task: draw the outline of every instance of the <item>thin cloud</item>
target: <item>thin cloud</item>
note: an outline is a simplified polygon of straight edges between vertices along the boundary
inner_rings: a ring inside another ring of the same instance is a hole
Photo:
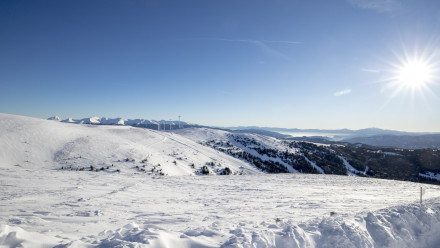
[[[344,95],[349,94],[351,93],[351,89],[344,89],[346,90],[339,91],[334,93],[333,95],[336,97]]]
[[[219,93],[226,95],[232,95],[232,92],[223,90],[218,90]]]
[[[217,41],[230,42],[243,43],[247,43],[257,47],[259,49],[264,53],[273,57],[278,57],[284,59],[289,60],[290,58],[284,54],[270,46],[269,44],[286,44],[291,45],[302,44],[302,42],[297,41],[275,40],[268,40],[246,39],[233,39],[213,38],[196,38],[190,40],[196,40]]]
[[[258,47],[258,48],[266,54],[271,56],[273,57],[277,57],[289,60],[289,57],[275,49],[269,46],[265,43],[261,41],[252,41],[251,43]]]
[[[370,69],[362,68],[364,69],[360,69],[364,72],[375,73],[380,73],[381,71],[380,70]]]
[[[348,0],[349,3],[356,7],[365,9],[369,9],[374,10],[378,12],[392,12],[397,10],[401,8],[402,6],[401,2],[398,0]]]
[[[273,43],[290,44],[302,44],[302,42],[295,41],[277,40],[266,40],[248,39],[230,39],[212,38],[202,38],[197,40],[205,40],[220,41],[237,42],[254,43],[252,44],[259,43]]]

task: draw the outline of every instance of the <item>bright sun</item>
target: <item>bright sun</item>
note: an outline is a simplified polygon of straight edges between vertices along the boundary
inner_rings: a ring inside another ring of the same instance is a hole
[[[427,62],[416,60],[411,61],[406,61],[399,67],[397,71],[396,80],[405,87],[410,88],[419,88],[424,86],[432,80],[432,74],[430,66]]]
[[[387,91],[390,90],[391,92],[390,98],[393,98],[399,95],[407,95],[408,93],[414,98],[417,92],[423,95],[426,93],[431,92],[430,86],[434,84],[438,84],[437,77],[439,70],[439,64],[437,60],[437,54],[434,52],[429,53],[425,51],[424,52],[411,54],[405,52],[399,56],[396,53],[397,63],[389,63],[392,69],[388,71],[390,77],[385,79],[386,84],[385,84],[383,89]]]

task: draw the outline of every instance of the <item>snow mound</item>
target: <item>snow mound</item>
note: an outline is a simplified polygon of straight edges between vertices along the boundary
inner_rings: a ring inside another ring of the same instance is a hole
[[[188,235],[167,231],[159,227],[152,225],[139,225],[133,222],[122,227],[114,231],[105,231],[100,234],[100,236],[107,236],[98,242],[100,243],[96,247],[100,248],[113,247],[150,247],[154,248],[179,247],[185,248],[186,247],[218,247],[219,245],[215,239],[209,237],[199,238],[195,238]]]
[[[437,199],[433,199],[424,205],[415,204],[403,205],[366,213],[350,218],[341,218],[335,213],[331,216],[309,222],[305,224],[295,224],[290,221],[286,222],[281,221],[276,224],[270,224],[263,222],[258,226],[253,225],[253,229],[243,223],[227,234],[223,234],[208,228],[200,228],[182,233],[169,231],[154,225],[141,225],[133,222],[115,230],[106,230],[100,233],[91,245],[78,240],[67,244],[62,244],[60,239],[36,233],[27,232],[20,228],[0,225],[0,247],[52,247],[58,243],[58,248],[65,247],[96,247],[100,248],[111,247],[149,247],[153,248],[182,247],[191,247],[254,248],[305,248],[331,248],[338,247],[351,248],[388,247],[403,248],[417,247],[422,248],[439,247],[440,243],[440,204]]]
[[[0,247],[4,248],[9,247],[36,247],[43,248],[48,247],[53,247],[61,241],[60,239],[38,233],[32,232],[28,232],[19,227],[5,225],[1,224],[0,227]]]
[[[241,228],[231,231],[232,235],[229,240],[222,245],[223,248],[248,247],[262,248],[277,247],[309,247],[313,248],[352,247],[397,247],[401,248],[410,247],[440,247],[440,238],[437,233],[440,233],[440,204],[434,200],[425,205],[416,205],[416,204],[400,206],[367,213],[364,215],[348,219],[337,217],[337,213],[332,217],[326,217],[318,221],[312,222],[305,225],[299,225],[288,222],[280,224],[282,231],[271,231],[270,229],[249,233],[245,233]]]

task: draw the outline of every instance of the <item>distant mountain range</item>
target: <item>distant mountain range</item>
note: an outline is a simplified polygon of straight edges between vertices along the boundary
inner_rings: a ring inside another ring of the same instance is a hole
[[[147,128],[157,130],[167,130],[181,128],[192,127],[199,126],[194,124],[190,124],[186,122],[180,121],[168,121],[162,120],[158,121],[154,120],[138,119],[111,118],[103,117],[93,117],[78,119],[66,118],[68,119],[63,119],[57,116],[48,118],[48,120],[60,121],[61,122],[79,124],[104,125],[119,125],[124,126],[122,125],[137,127]]]
[[[360,143],[374,146],[385,147],[403,148],[408,149],[431,148],[436,149],[440,148],[440,134],[428,134],[416,135],[378,135],[363,137],[356,137],[343,140],[343,141],[351,143]]]
[[[296,133],[301,134],[299,133],[311,134],[309,133],[318,134],[315,136],[320,136],[327,137],[327,134],[354,135],[368,136],[377,135],[410,135],[431,134],[427,132],[420,133],[391,130],[376,128],[369,128],[357,130],[345,129],[309,129],[287,128],[268,127],[246,126],[239,126],[237,127],[227,127],[227,129],[234,130],[264,130],[282,133]]]
[[[228,129],[233,130],[236,132],[243,132],[258,133],[277,138],[291,139],[301,141],[324,143],[332,144],[339,143],[359,143],[374,146],[396,148],[416,149],[425,148],[440,148],[440,133],[418,132],[407,132],[374,128],[370,128],[357,130],[343,129],[332,130],[322,129],[308,129],[265,127],[247,126],[242,127],[229,127]]]
[[[369,128],[357,130],[343,129],[338,129],[334,130],[328,129],[308,129],[286,128],[268,127],[246,126],[240,126],[236,127],[218,128],[236,133],[251,133],[264,135],[276,138],[319,143],[336,144],[344,144],[348,143],[355,144],[363,144],[380,147],[414,149],[431,148],[436,149],[440,148],[440,133],[416,132],[407,132],[374,128]],[[100,125],[122,125],[152,129],[157,130],[171,130],[190,127],[201,127],[201,125],[193,124],[181,121],[175,121],[136,119],[93,117],[78,119],[67,118],[66,120],[56,116],[47,119],[66,123]]]

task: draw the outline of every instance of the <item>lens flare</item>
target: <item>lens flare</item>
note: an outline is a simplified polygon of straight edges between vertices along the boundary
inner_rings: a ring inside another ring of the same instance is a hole
[[[386,84],[384,90],[392,90],[391,99],[399,95],[404,95],[409,94],[414,98],[417,92],[423,96],[426,93],[432,93],[430,88],[434,84],[438,84],[436,75],[439,70],[438,62],[433,62],[437,55],[435,52],[427,52],[426,50],[420,53],[414,52],[412,55],[405,51],[402,56],[396,55],[397,59],[397,63],[389,63],[392,69],[388,71],[390,76],[385,80]]]
[[[433,74],[430,67],[426,62],[420,61],[414,60],[416,61],[406,61],[402,67],[397,71],[397,80],[401,83],[406,87],[412,88],[416,88],[423,87],[432,80]]]

